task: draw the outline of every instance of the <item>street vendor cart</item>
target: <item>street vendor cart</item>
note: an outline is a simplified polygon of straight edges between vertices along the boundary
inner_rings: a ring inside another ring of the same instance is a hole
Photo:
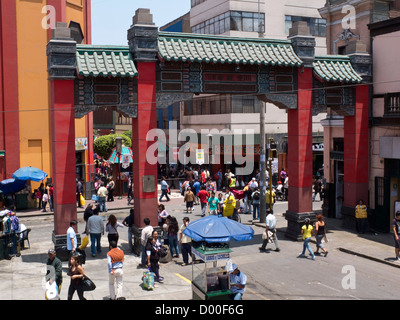
[[[205,263],[192,263],[192,286],[193,300],[229,300],[232,293],[230,290],[230,270],[226,270],[226,263],[230,256],[231,249],[229,249],[229,244],[220,243],[211,245],[206,242],[196,243],[192,246],[192,253],[196,259],[199,259]]]
[[[229,246],[229,242],[232,238],[236,241],[243,241],[253,239],[254,231],[250,226],[246,226],[240,223],[222,216],[211,215],[192,222],[186,227],[183,233],[192,239],[192,256],[205,263],[192,263],[192,291],[194,300],[227,300],[231,298],[232,293],[230,289],[230,276],[231,268],[228,266],[232,263],[230,260],[230,254],[232,251]]]

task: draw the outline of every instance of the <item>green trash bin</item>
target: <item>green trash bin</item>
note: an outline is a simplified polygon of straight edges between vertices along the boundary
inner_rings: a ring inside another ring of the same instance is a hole
[[[16,194],[16,210],[24,210],[28,208],[28,205],[27,194]]]

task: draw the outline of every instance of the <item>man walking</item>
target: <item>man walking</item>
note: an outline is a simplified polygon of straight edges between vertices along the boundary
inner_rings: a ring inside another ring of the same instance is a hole
[[[168,196],[168,190],[169,186],[165,179],[165,177],[162,177],[161,184],[161,195],[159,199],[159,202],[161,202],[162,198],[165,196],[167,199],[167,201],[170,201],[170,198]]]
[[[69,252],[69,257],[71,253],[72,252],[76,251],[77,244],[77,240],[76,233],[75,229],[74,229],[78,221],[74,220],[70,222],[70,226],[67,231],[67,249]]]
[[[269,235],[268,237],[268,232],[272,232],[272,238],[274,242],[276,248],[275,251],[278,252],[280,251],[279,243],[278,241],[276,229],[276,217],[275,217],[270,209],[267,210],[266,224],[266,228],[265,233],[266,231],[266,236],[264,240],[263,241],[262,246],[258,249],[261,251],[265,251],[268,243]]]
[[[109,284],[110,300],[126,300],[122,295],[123,283],[123,272],[124,252],[117,247],[117,242],[113,240],[110,243],[109,251],[107,254],[107,260],[109,275]],[[115,293],[115,284],[117,288],[117,293]]]
[[[185,266],[189,264],[189,257],[191,254],[191,245],[192,239],[184,234],[183,233],[189,223],[190,219],[188,217],[184,217],[183,220],[183,224],[180,229],[179,234],[179,246],[180,244],[183,260],[182,266]]]
[[[95,211],[93,215],[88,219],[87,228],[90,235],[91,247],[91,253],[93,257],[95,257],[97,253],[101,253],[101,235],[104,234],[104,225],[102,217],[98,216],[98,211]],[[97,247],[96,245],[97,242]]]
[[[46,280],[51,282],[50,283],[51,285],[54,281],[55,282],[58,288],[58,293],[59,295],[61,291],[62,279],[62,264],[61,260],[57,257],[56,256],[56,252],[54,249],[50,249],[48,252],[47,268]]]
[[[198,196],[200,200],[201,208],[201,217],[204,217],[206,212],[208,202],[209,194],[206,190],[206,188],[205,186],[201,186],[201,190],[198,192]]]
[[[104,212],[103,211],[107,212],[106,199],[108,192],[107,188],[103,185],[101,185],[98,190],[97,192],[99,207],[100,205],[100,212]]]

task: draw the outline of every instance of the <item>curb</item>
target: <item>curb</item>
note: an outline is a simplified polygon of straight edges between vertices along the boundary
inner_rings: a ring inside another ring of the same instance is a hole
[[[400,268],[400,265],[395,263],[384,260],[370,256],[363,254],[347,249],[339,247],[338,250],[342,252],[354,255],[367,259],[384,264],[388,265],[393,267]]]
[[[54,216],[54,212],[50,212],[42,213],[41,212],[35,213],[30,214],[29,212],[17,212],[17,216],[20,218],[42,217],[49,216]],[[111,211],[124,210],[128,210],[134,207],[132,206],[130,207],[125,207],[111,208],[107,210],[107,212]],[[79,210],[78,209],[77,214],[83,214],[84,212],[84,210]]]

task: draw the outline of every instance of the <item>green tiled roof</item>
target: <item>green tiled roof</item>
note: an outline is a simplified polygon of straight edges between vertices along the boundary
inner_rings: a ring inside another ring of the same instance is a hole
[[[128,47],[113,46],[78,45],[76,54],[78,74],[85,77],[93,76],[94,77],[134,77],[138,75],[138,73],[133,61],[131,54]]]
[[[353,68],[350,61],[350,57],[344,56],[326,55],[328,56],[316,56],[313,64],[314,66],[314,72],[323,80],[329,82],[336,82],[357,83],[361,83],[362,79]]]
[[[182,61],[216,63],[250,64],[263,65],[296,66],[301,66],[303,63],[295,53],[291,45],[291,42],[287,40],[275,40],[252,38],[242,38],[206,35],[178,33],[160,32],[158,41],[159,53],[162,58],[167,61]]]

